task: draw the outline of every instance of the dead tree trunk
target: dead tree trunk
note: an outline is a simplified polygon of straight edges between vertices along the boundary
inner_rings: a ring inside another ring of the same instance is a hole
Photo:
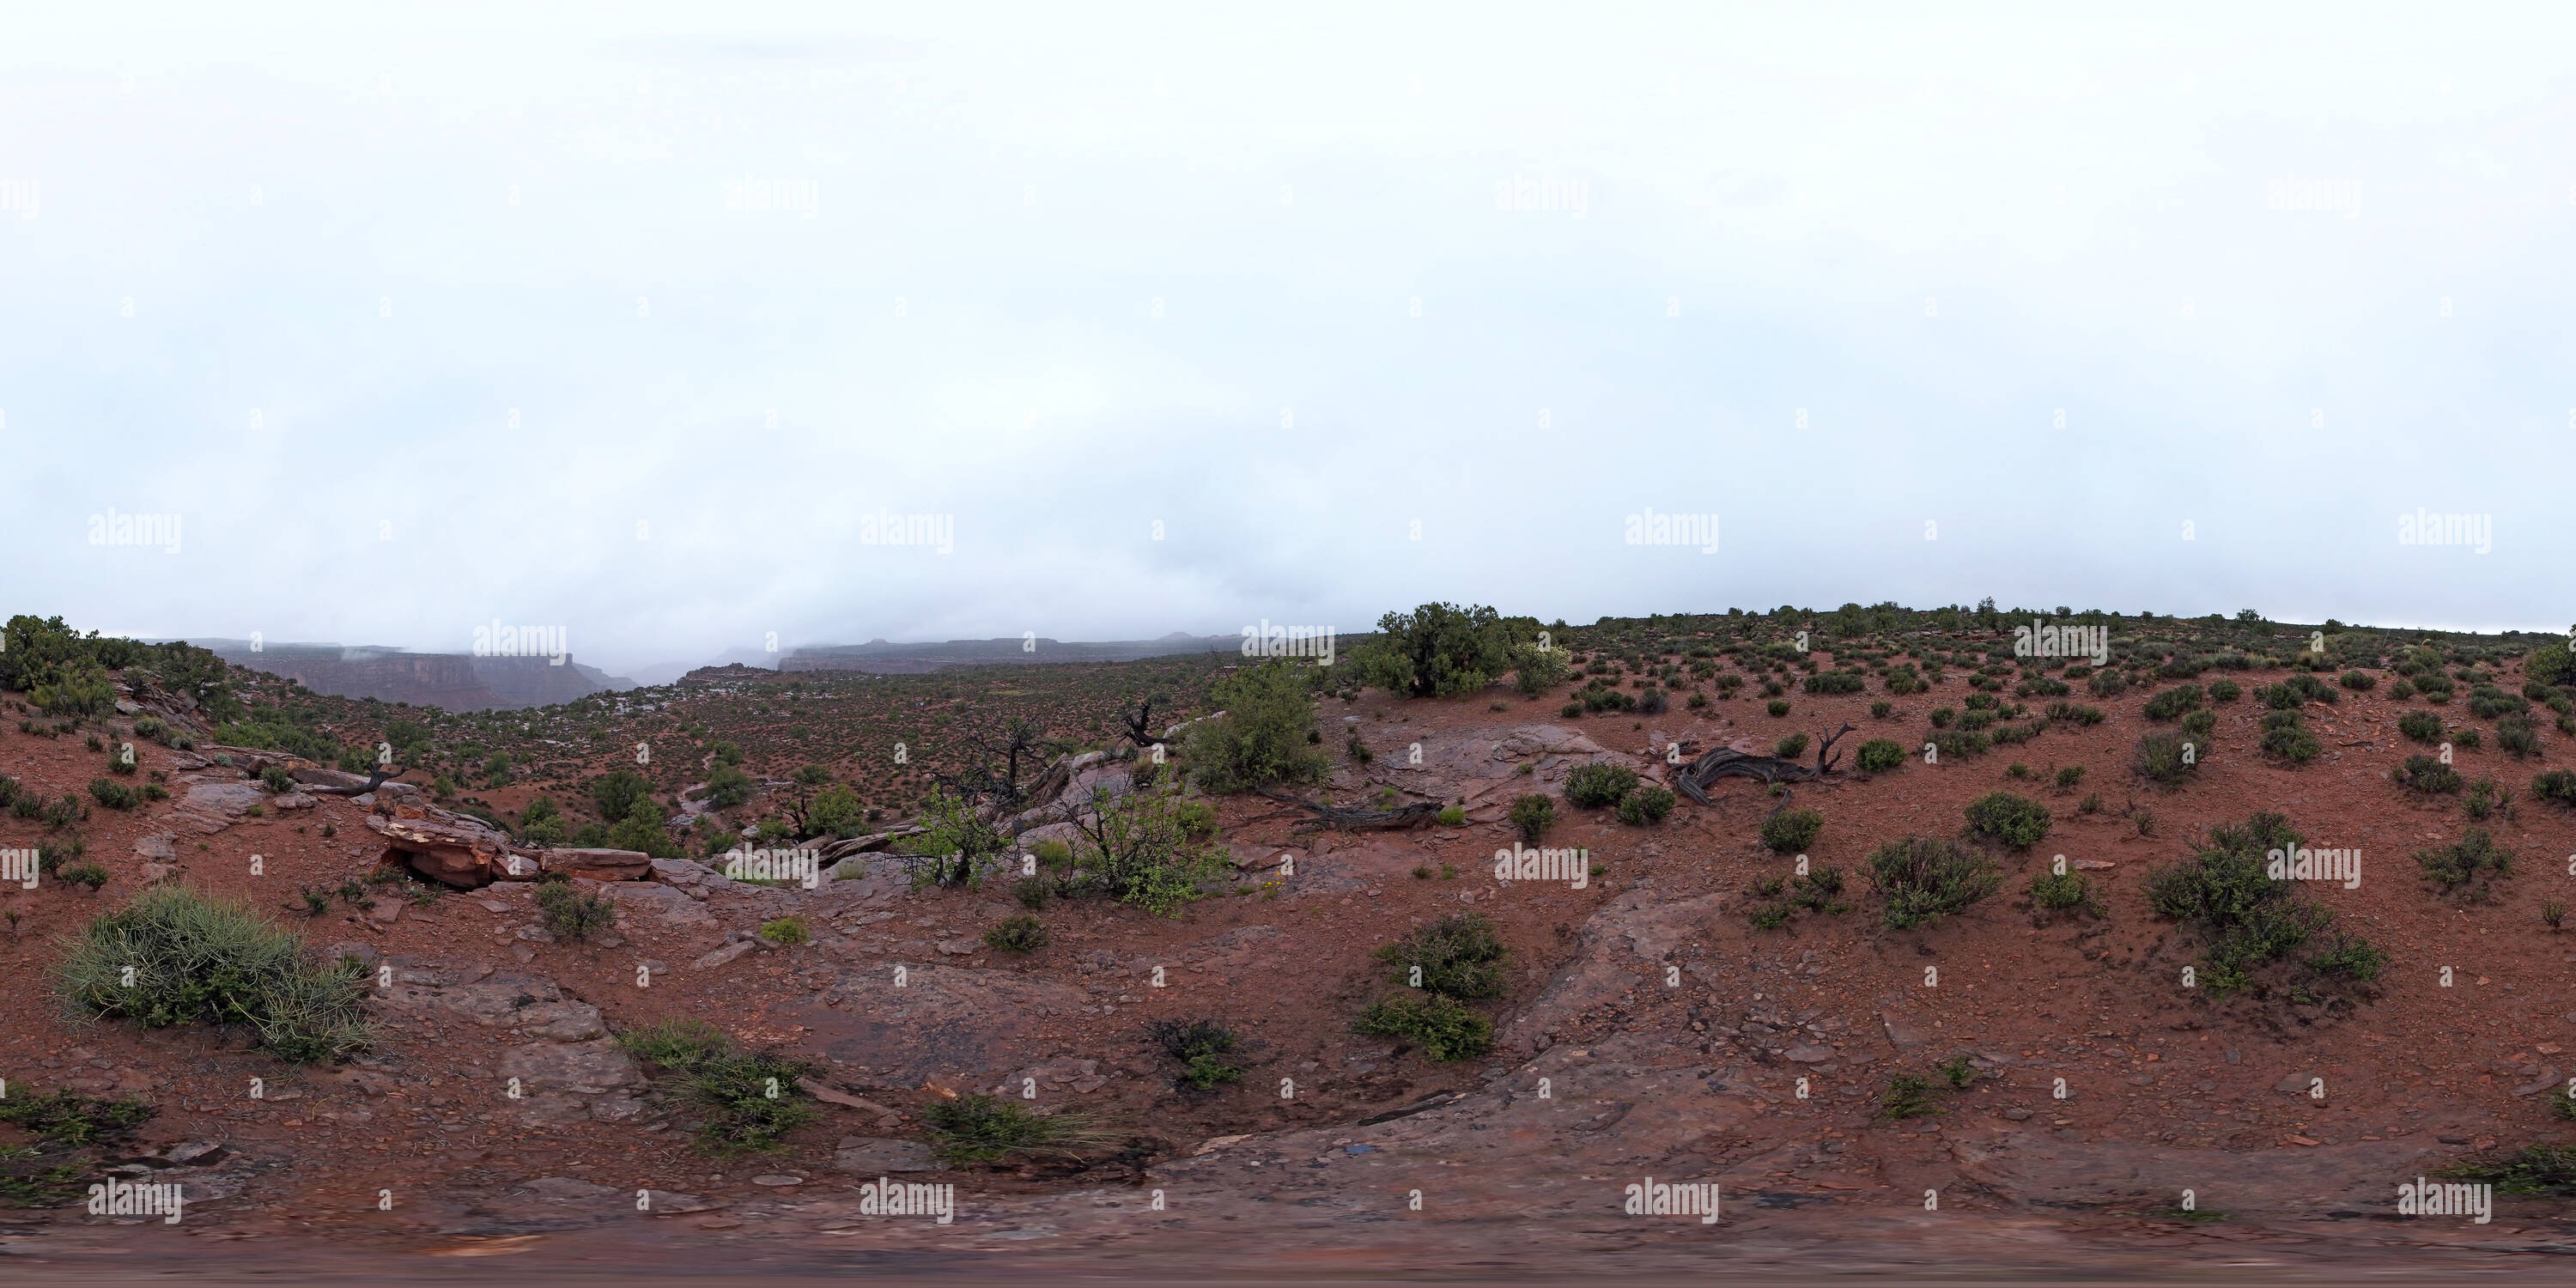
[[[1823,739],[1812,766],[1774,756],[1754,755],[1723,747],[1704,754],[1675,776],[1675,787],[1701,806],[1710,803],[1706,790],[1722,779],[1736,776],[1769,784],[1814,781],[1838,772],[1839,753],[1832,753],[1833,744],[1857,727],[1847,723],[1841,729]]]
[[[1422,825],[1435,819],[1441,807],[1435,802],[1415,802],[1391,809],[1373,809],[1336,806],[1308,800],[1273,789],[1264,788],[1260,795],[1306,810],[1314,816],[1306,825],[1344,830],[1406,828]]]

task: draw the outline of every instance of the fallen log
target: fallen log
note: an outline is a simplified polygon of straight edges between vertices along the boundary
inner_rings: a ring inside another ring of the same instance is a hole
[[[1701,806],[1711,804],[1706,790],[1722,779],[1736,776],[1769,784],[1814,781],[1838,772],[1839,753],[1831,753],[1834,743],[1857,727],[1848,723],[1820,743],[1813,766],[1773,756],[1751,754],[1720,747],[1699,757],[1674,776],[1674,786]]]

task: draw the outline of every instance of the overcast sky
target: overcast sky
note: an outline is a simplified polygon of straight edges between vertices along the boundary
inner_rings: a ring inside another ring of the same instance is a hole
[[[601,4],[18,6],[0,23],[1,606],[115,631],[469,649],[478,624],[563,626],[574,656],[616,671],[758,645],[1011,635],[1120,639],[1275,622],[1364,629],[1386,608],[1448,598],[1552,618],[1870,602],[1974,602],[2560,630],[2576,619],[2575,19],[2564,8],[2158,7],[2114,18],[2030,5],[1980,18],[1885,8]],[[1714,517],[1718,547],[1628,543],[1647,513]],[[2422,509],[2473,544],[2406,544],[2399,520]],[[112,515],[176,516],[178,552],[151,523],[125,545]]]

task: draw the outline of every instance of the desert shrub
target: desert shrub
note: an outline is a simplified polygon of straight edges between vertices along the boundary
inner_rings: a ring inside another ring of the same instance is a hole
[[[1011,915],[987,931],[983,937],[985,943],[996,950],[1015,953],[1029,953],[1045,946],[1050,942],[1050,935],[1043,923],[1034,915],[1025,912]]]
[[[1536,844],[1556,821],[1553,800],[1544,794],[1525,794],[1515,799],[1509,813],[1509,820],[1525,844]]]
[[[1899,767],[1906,758],[1906,750],[1901,744],[1889,739],[1874,739],[1865,742],[1858,748],[1856,763],[1861,771],[1869,773],[1885,772]]]
[[[2081,909],[2099,918],[2103,912],[2091,890],[2089,878],[2083,872],[2071,870],[2062,875],[2044,871],[2033,876],[2027,888],[2037,908],[2053,912]]]
[[[1621,800],[1616,813],[1624,823],[1643,826],[1661,822],[1670,812],[1678,799],[1669,789],[1653,785],[1645,785]]]
[[[1622,766],[1606,762],[1597,762],[1576,767],[1566,778],[1564,788],[1567,801],[1581,807],[1596,808],[1614,805],[1636,787],[1639,780],[1634,772]]]
[[[2054,779],[2054,786],[2061,791],[2069,791],[2081,784],[2087,772],[2086,766],[2065,766],[2059,769]]]
[[[1464,807],[1453,805],[1442,808],[1436,817],[1436,821],[1442,826],[1453,827],[1462,826],[1466,821],[1466,812]]]
[[[1865,678],[1862,672],[1850,670],[1823,671],[1807,677],[1802,682],[1803,691],[1812,695],[1835,695],[1862,692],[1865,687]]]
[[[2458,792],[2463,784],[2462,776],[2454,769],[2434,756],[2418,754],[2410,756],[2394,777],[2400,785],[2421,793],[2430,794]]]
[[[1935,729],[1949,728],[1957,718],[1957,710],[1947,707],[1939,707],[1930,712],[1928,718]]]
[[[615,921],[615,905],[605,897],[581,895],[569,882],[547,881],[539,884],[535,896],[542,923],[550,933],[567,940],[586,940],[611,931]]]
[[[1283,783],[1298,784],[1319,781],[1331,768],[1325,755],[1312,750],[1313,712],[1305,670],[1286,660],[1272,660],[1227,676],[1211,686],[1211,698],[1227,715],[1193,725],[1186,736],[1185,753],[1193,781],[1211,794],[1228,795]]]
[[[2242,689],[2234,680],[2220,679],[2211,683],[2208,687],[2208,698],[2214,703],[2222,703],[2236,701],[2242,694]]]
[[[2392,699],[2401,701],[2409,699],[2416,695],[2416,688],[2409,680],[2400,678],[2392,683],[2389,690],[2389,695]]]
[[[2295,711],[2274,711],[2264,716],[2261,748],[2265,753],[2294,764],[2303,764],[2315,758],[2322,751],[2322,744],[2304,725]]]
[[[2494,878],[2511,875],[2512,853],[2497,845],[2485,829],[2471,828],[2463,840],[2447,847],[2417,849],[2413,856],[2426,877],[2446,894],[2475,882],[2478,886],[2477,896],[2482,897]]]
[[[272,793],[283,793],[292,790],[295,784],[291,775],[285,768],[272,765],[262,770],[260,774],[261,783],[266,790]]]
[[[797,1082],[818,1072],[815,1066],[775,1054],[739,1050],[727,1035],[700,1020],[667,1020],[619,1035],[622,1049],[655,1065],[665,1075],[654,1082],[656,1097],[684,1105],[702,1115],[694,1140],[701,1151],[718,1156],[776,1152],[788,1133],[812,1120],[819,1112]]]
[[[771,944],[791,946],[809,943],[813,939],[810,927],[802,917],[789,916],[772,920],[761,925],[757,933],[760,939]]]
[[[1198,897],[1197,882],[1217,874],[1225,866],[1223,857],[1211,848],[1191,842],[1171,796],[1157,788],[1119,792],[1096,785],[1092,799],[1071,820],[1087,842],[1074,861],[1074,875],[1065,882],[1065,893],[1097,893],[1161,916],[1177,917],[1182,907]]]
[[[2414,680],[2415,687],[2428,702],[2444,704],[2450,701],[2456,690],[2453,682],[2437,670],[2418,673]]]
[[[321,963],[297,934],[277,928],[244,906],[212,899],[180,886],[164,884],[145,889],[123,908],[91,920],[56,971],[56,991],[76,1014],[133,1020],[150,1029],[194,1021],[247,1024],[279,1057],[302,1064],[336,1059],[366,1046],[372,1037],[364,1014],[363,970],[353,962]]]
[[[747,773],[734,764],[719,763],[711,772],[707,784],[707,799],[710,806],[719,809],[736,808],[750,801],[756,786]]]
[[[632,770],[618,770],[591,780],[586,789],[604,821],[613,826],[628,817],[636,803],[649,799],[652,789],[651,782]]]
[[[2531,786],[2531,793],[2535,798],[2576,809],[2576,771],[2559,769],[2546,771],[2535,776]]]
[[[2528,700],[2490,685],[2478,685],[2472,689],[2468,704],[2470,712],[2478,718],[2490,719],[2509,714],[2526,714],[2532,706]]]
[[[2207,745],[2214,736],[2217,715],[2214,710],[2204,708],[2189,713],[2182,718],[2179,727],[2182,733],[2198,745]]]
[[[1239,1081],[1245,1070],[1225,1059],[1240,1047],[1235,1032],[1214,1019],[1195,1020],[1159,1019],[1148,1022],[1148,1035],[1167,1055],[1183,1066],[1179,1081],[1199,1091],[1209,1091],[1224,1083]]]
[[[1537,696],[1565,680],[1569,669],[1562,649],[1543,649],[1533,642],[1516,646],[1510,652],[1510,659],[1516,674],[1517,687],[1524,695]]]
[[[1405,937],[1377,948],[1374,958],[1393,967],[1394,982],[1461,1000],[1478,1000],[1500,997],[1505,989],[1508,952],[1489,917],[1473,912],[1451,915],[1413,929]]]
[[[1793,733],[1776,741],[1773,755],[1780,759],[1793,760],[1802,755],[1809,742],[1808,734],[1800,733]]]
[[[134,808],[141,800],[139,793],[133,788],[107,778],[94,778],[88,785],[89,795],[101,805],[112,809],[125,810]]]
[[[1965,812],[1970,831],[1977,836],[2016,849],[2026,849],[2046,836],[2052,824],[2050,811],[2041,803],[2006,792],[1994,792],[1972,803]]]
[[[2203,698],[2203,691],[2198,685],[2185,685],[2156,694],[2143,706],[2143,712],[2150,720],[2171,720],[2199,706]]]
[[[2118,696],[2129,687],[2125,674],[2117,670],[2102,670],[2088,677],[2087,686],[2091,695],[2098,699],[2106,699]]]
[[[1891,929],[1909,929],[1962,910],[1992,894],[2000,885],[2003,877],[1985,857],[1947,840],[1910,837],[1886,843],[1871,857],[1873,880],[1885,901],[1884,922]]]
[[[2065,682],[2043,676],[2026,679],[2015,688],[2017,696],[2028,698],[2067,696],[2072,690]]]
[[[2519,757],[2536,756],[2540,751],[2539,736],[2531,720],[2521,715],[2507,715],[2497,722],[2497,739],[2499,748]]]
[[[608,829],[606,843],[609,847],[643,852],[655,858],[676,858],[681,856],[681,849],[671,836],[666,823],[667,815],[660,805],[649,798],[635,800],[624,816]]]
[[[1901,1074],[1893,1076],[1881,1099],[1880,1117],[1901,1120],[1932,1116],[1942,1113],[1936,1095],[1939,1090],[1938,1084],[1917,1075]]]
[[[977,1093],[933,1102],[924,1112],[924,1122],[932,1137],[933,1152],[950,1166],[999,1163],[1008,1159],[1048,1157],[1078,1160],[1083,1153],[1105,1144],[1109,1138],[1087,1115],[1072,1112],[1042,1113],[1010,1100],[986,1094]]]
[[[1762,842],[1775,853],[1788,854],[1802,851],[1809,847],[1820,833],[1825,821],[1821,814],[1812,810],[1797,809],[1777,811],[1765,819],[1759,831]]]
[[[2453,740],[2459,748],[2474,749],[2482,745],[2482,734],[2476,727],[2464,727],[2454,733]]]
[[[2297,894],[2293,882],[2271,880],[2267,871],[2270,851],[2294,852],[2302,840],[2283,815],[2257,812],[2241,827],[2212,827],[2208,842],[2193,858],[2150,872],[2147,890],[2150,907],[2158,916],[2195,925],[2204,939],[2202,984],[2215,997],[2250,986],[2253,968],[2283,956],[2326,929],[2334,920],[2333,912]]]
[[[1766,710],[1769,715],[1775,718],[1785,717],[1790,713],[1791,704],[1785,700],[1775,699],[1766,703]]]
[[[1993,744],[1993,739],[1984,732],[1956,730],[1943,730],[1935,733],[1926,740],[1936,748],[1937,754],[1957,758],[1984,754]]]
[[[2348,670],[2339,677],[2339,681],[2344,688],[2358,692],[2365,692],[2375,687],[2376,677],[2362,670]]]
[[[1430,1058],[1436,1061],[1457,1061],[1478,1058],[1492,1049],[1492,1024],[1488,1018],[1442,994],[1408,991],[1383,996],[1371,1005],[1355,1023],[1354,1030],[1364,1035],[1398,1038],[1419,1043]]]
[[[2166,786],[2177,786],[2191,777],[2197,770],[2198,746],[2179,733],[2153,732],[2141,737],[2133,757],[2133,769],[2143,777]]]
[[[2431,744],[2439,739],[2443,730],[2443,723],[2439,717],[2420,710],[2409,710],[2399,717],[2398,728],[2402,735],[2418,743]]]
[[[2095,707],[2056,701],[2047,708],[2045,714],[2051,721],[2063,721],[2086,727],[2101,724],[2106,717],[2102,710]]]
[[[2305,963],[2320,974],[2339,975],[2352,980],[2366,981],[2375,979],[2385,964],[2385,954],[2360,936],[2337,933],[2325,948],[2307,958]]]
[[[1574,718],[1584,714],[1586,709],[1583,703],[1579,701],[1572,701],[1567,703],[1561,708],[1559,713],[1561,718]]]

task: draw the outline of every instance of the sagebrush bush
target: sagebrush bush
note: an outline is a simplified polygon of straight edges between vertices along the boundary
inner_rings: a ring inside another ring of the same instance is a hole
[[[1861,744],[1857,751],[1856,764],[1861,771],[1869,773],[1885,772],[1900,767],[1908,755],[1904,746],[1890,739],[1872,739]]]
[[[2210,828],[2208,843],[2192,858],[2149,873],[2148,904],[2158,916],[2195,925],[2204,939],[2202,985],[2215,997],[2252,985],[2252,969],[2285,955],[2331,925],[2336,914],[2299,894],[2294,882],[2273,880],[2268,873],[2268,857],[2272,851],[2295,852],[2302,840],[2283,815],[2269,812],[2253,814],[2243,826]],[[2347,957],[2372,951],[2357,936],[2338,944]]]
[[[2535,798],[2576,809],[2576,771],[2557,769],[2543,772],[2535,776],[2531,788],[2531,793]]]
[[[107,778],[97,778],[90,781],[88,788],[89,795],[100,804],[111,809],[126,810],[134,808],[141,800],[140,794],[133,788]]]
[[[1760,837],[1764,844],[1776,853],[1785,854],[1795,853],[1806,849],[1820,833],[1825,821],[1821,814],[1811,809],[1780,810],[1766,818],[1760,828]]]
[[[1224,1058],[1237,1051],[1241,1043],[1232,1029],[1213,1019],[1193,1020],[1159,1019],[1148,1022],[1148,1035],[1166,1054],[1183,1066],[1179,1081],[1200,1092],[1210,1091],[1221,1084],[1240,1080],[1245,1070]]]
[[[2265,753],[2293,764],[2305,764],[2322,752],[2322,743],[2305,726],[2296,711],[2273,711],[2263,717],[2261,747]]]
[[[2133,757],[2133,769],[2143,777],[2166,786],[2177,786],[2194,775],[2198,765],[2198,746],[2179,733],[2156,732],[2141,736]]]
[[[2418,754],[2410,756],[2394,777],[2400,785],[2421,793],[2430,794],[2458,792],[2463,784],[2462,776],[2454,769],[2434,756]]]
[[[2404,736],[2419,743],[2430,744],[2436,742],[2443,732],[2443,723],[2440,718],[2428,712],[2417,710],[2409,710],[2399,717],[2398,724],[2399,732]]]
[[[1627,795],[1617,807],[1617,815],[1624,822],[1634,825],[1648,825],[1662,821],[1675,806],[1677,798],[1671,790],[1655,785],[1645,785]]]
[[[2198,707],[2203,700],[2203,691],[2198,685],[2185,685],[2156,694],[2143,706],[2143,714],[2153,720],[2171,720]]]
[[[248,1025],[263,1045],[290,1062],[311,1063],[341,1058],[366,1046],[373,1038],[363,1010],[366,993],[363,968],[353,961],[321,963],[298,934],[273,926],[247,907],[207,897],[182,886],[164,884],[145,889],[123,908],[90,921],[56,970],[56,992],[75,1014],[133,1020],[150,1029],[191,1022]]]
[[[1312,749],[1315,727],[1307,673],[1286,660],[1272,660],[1219,679],[1211,688],[1211,700],[1227,713],[1223,719],[1202,721],[1192,726],[1183,744],[1190,777],[1202,789],[1214,795],[1228,795],[1280,784],[1301,784],[1319,781],[1331,770],[1327,756]]]
[[[1871,858],[1873,880],[1885,901],[1884,920],[1889,929],[1909,929],[1963,910],[1999,889],[2003,876],[1984,856],[1944,839],[1909,837],[1884,844]]]
[[[1509,954],[1492,921],[1480,913],[1454,914],[1415,928],[1402,938],[1378,948],[1373,956],[1393,968],[1394,982],[1462,1000],[1481,1000],[1502,996],[1507,983],[1506,966]]]
[[[701,1151],[718,1156],[776,1152],[783,1147],[783,1136],[817,1117],[818,1109],[797,1082],[818,1072],[814,1065],[775,1054],[739,1050],[727,1035],[700,1020],[667,1020],[621,1034],[617,1040],[622,1049],[657,1066],[666,1076],[655,1083],[655,1096],[695,1109],[702,1117],[694,1138]]]
[[[2487,880],[2510,875],[2513,856],[2511,852],[2497,845],[2487,830],[2472,827],[2462,841],[2446,847],[2418,849],[2413,856],[2426,877],[2445,893],[2478,882],[2482,890]]]
[[[1575,805],[1588,808],[1614,806],[1638,785],[1638,777],[1633,771],[1613,763],[1597,762],[1576,767],[1566,777],[1564,787],[1566,798]]]
[[[2026,849],[2045,837],[2052,824],[2050,811],[2041,803],[2006,792],[1995,792],[1969,805],[1965,812],[1969,828],[1975,835],[2015,849]]]
[[[1509,820],[1524,843],[1535,845],[1556,822],[1553,800],[1545,794],[1523,794],[1515,799],[1509,813]]]
[[[1779,759],[1793,760],[1803,754],[1809,742],[1808,734],[1800,733],[1793,733],[1776,741],[1773,755]]]
[[[1492,1049],[1492,1023],[1488,1018],[1442,994],[1407,990],[1382,997],[1372,1004],[1355,1023],[1354,1030],[1364,1035],[1390,1037],[1417,1042],[1431,1059],[1444,1062],[1475,1059]]]
[[[1038,917],[1026,912],[1010,915],[986,932],[983,938],[985,943],[996,950],[1024,954],[1046,946],[1050,941],[1050,934]]]

